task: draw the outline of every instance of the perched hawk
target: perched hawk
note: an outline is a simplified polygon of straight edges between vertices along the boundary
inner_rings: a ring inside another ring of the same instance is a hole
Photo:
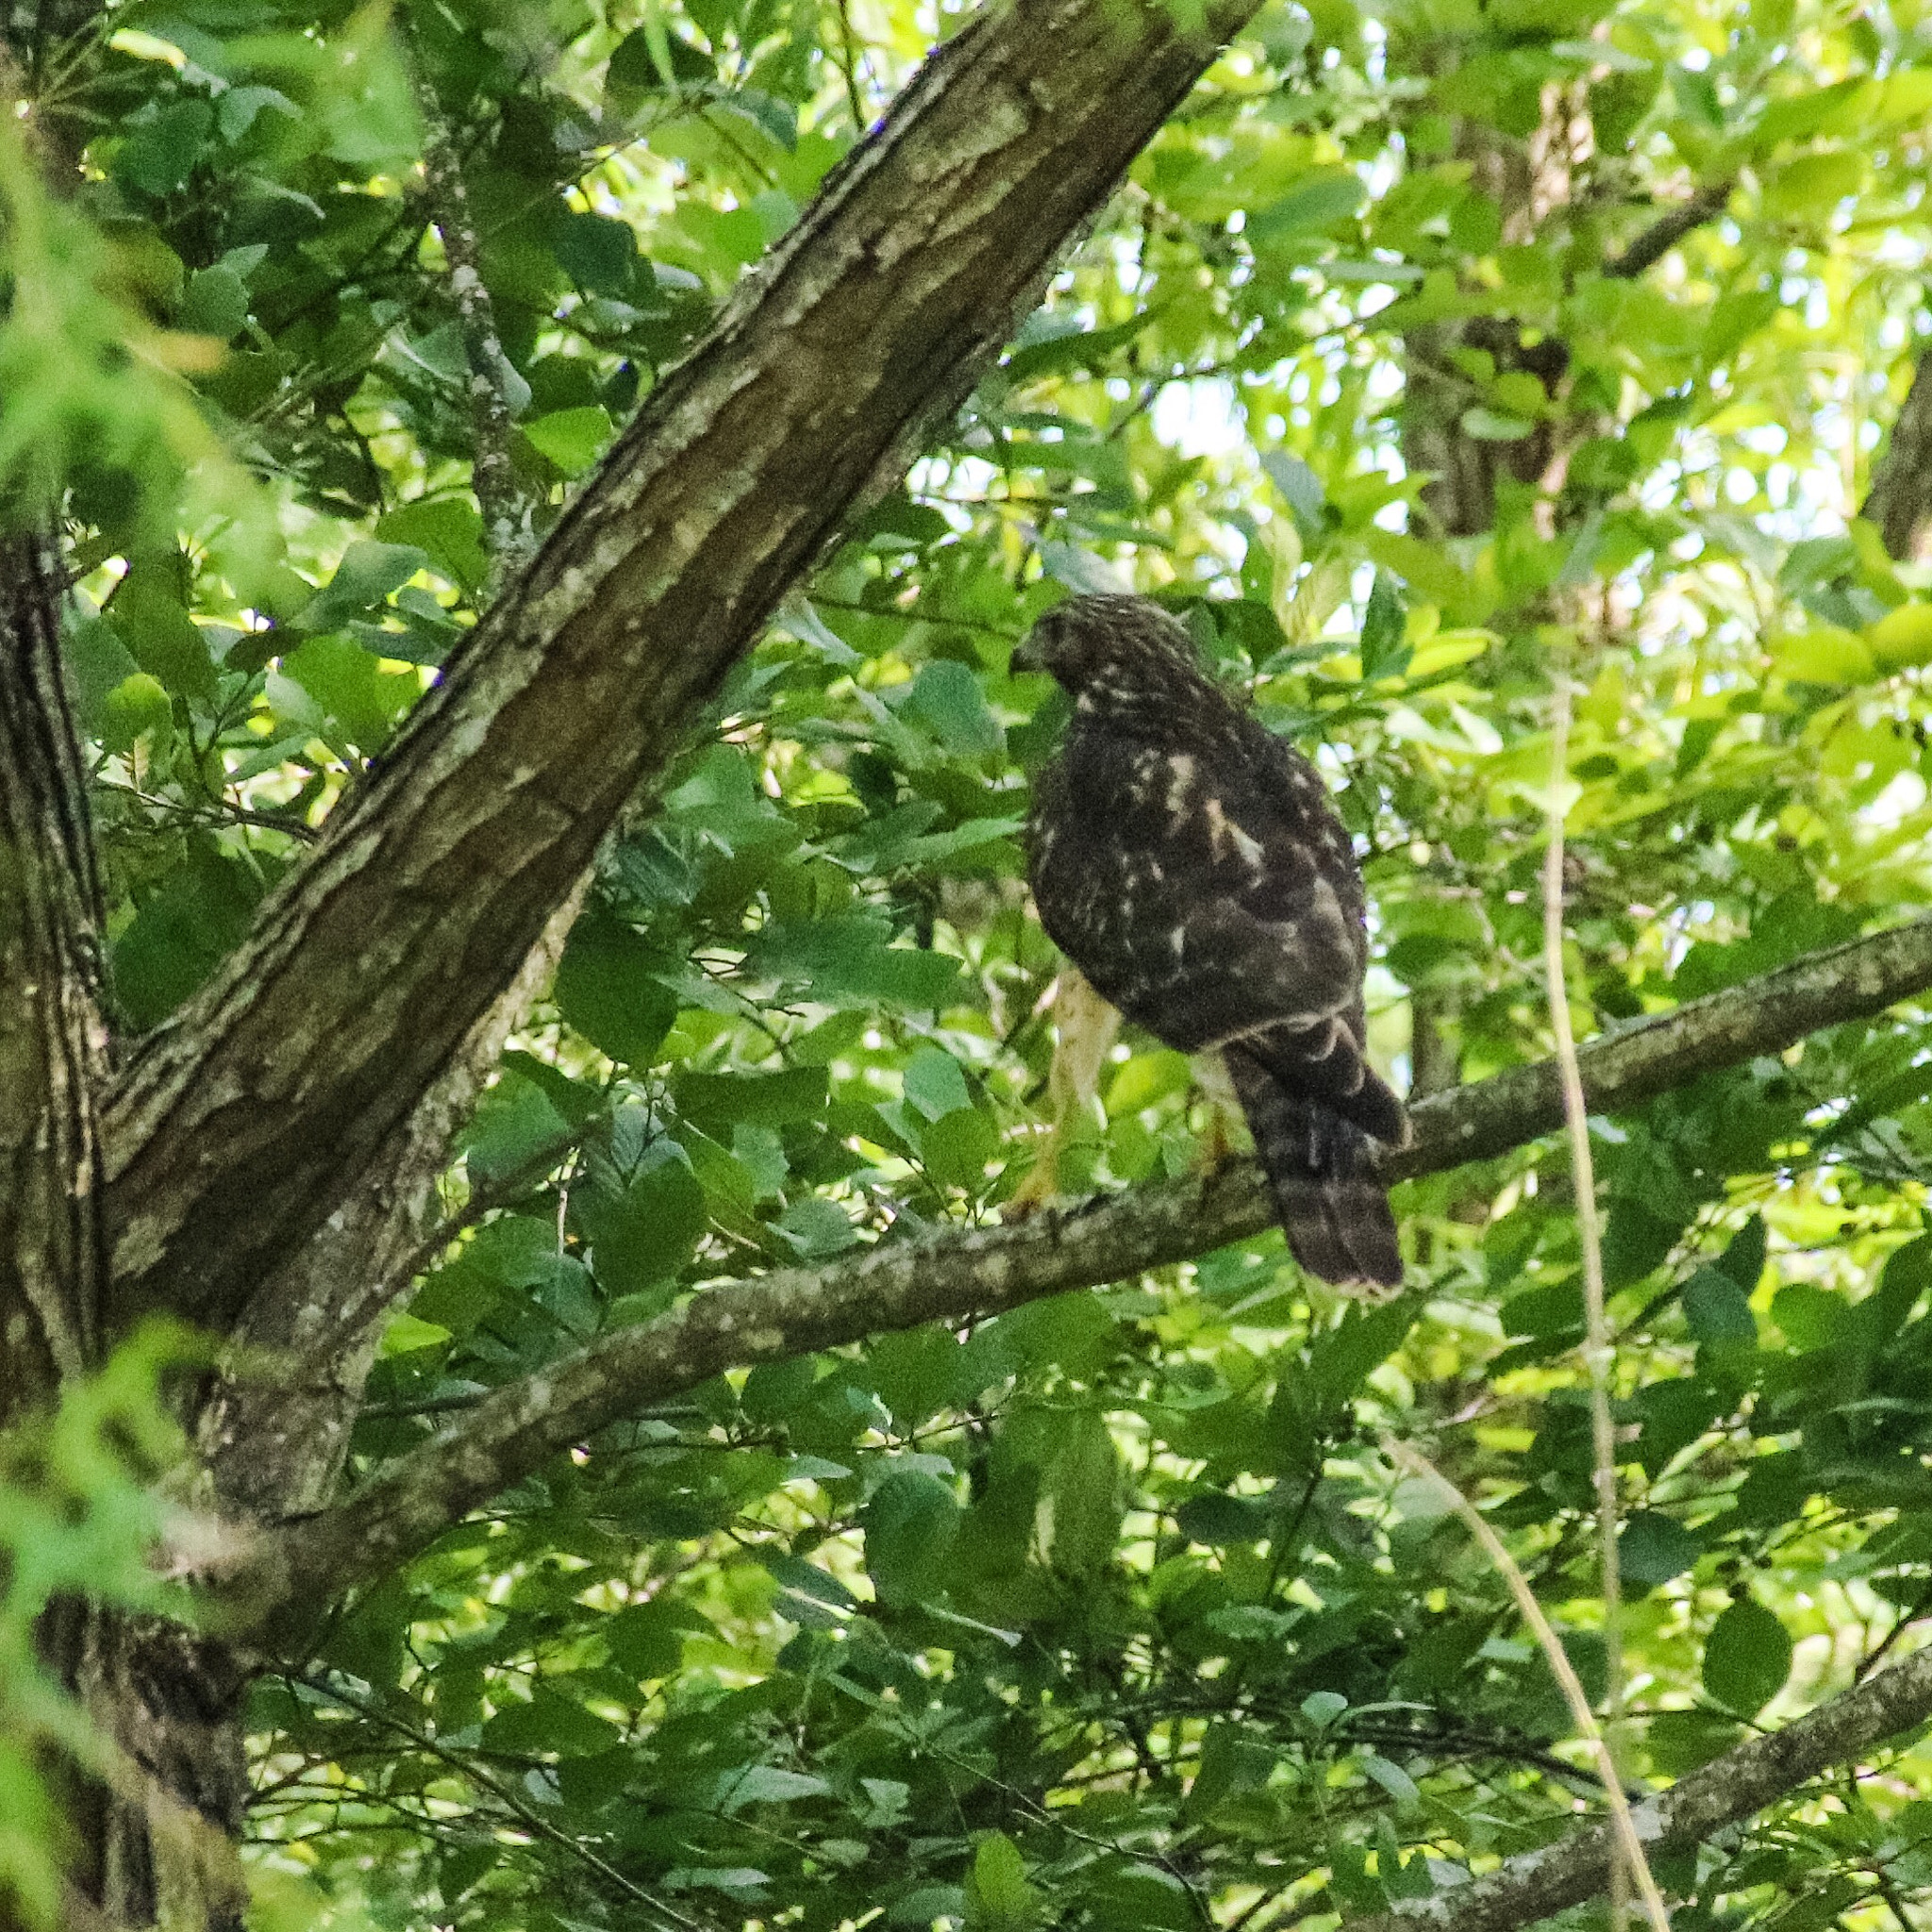
[[[1400,1146],[1409,1131],[1402,1102],[1366,1063],[1362,984],[1367,954],[1361,883],[1351,842],[1313,766],[1225,695],[1200,669],[1188,632],[1158,606],[1136,596],[1078,596],[1044,616],[1012,658],[1015,669],[1048,671],[1075,701],[1063,747],[1038,776],[1029,834],[1032,888],[1044,929],[1105,1000],[1170,1046],[1191,1053],[1219,1050],[1248,1122],[1292,1254],[1305,1270],[1333,1283],[1395,1287],[1403,1273],[1392,1216],[1374,1165],[1371,1139]]]

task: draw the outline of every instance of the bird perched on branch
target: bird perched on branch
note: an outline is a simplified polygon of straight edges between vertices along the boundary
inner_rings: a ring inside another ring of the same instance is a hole
[[[1314,767],[1232,700],[1201,670],[1188,631],[1159,606],[1138,596],[1076,596],[1042,618],[1012,658],[1014,669],[1050,672],[1074,701],[1063,746],[1036,779],[1029,832],[1031,885],[1043,928],[1105,1001],[1174,1049],[1220,1053],[1251,1130],[1291,1251],[1303,1269],[1325,1280],[1372,1291],[1399,1286],[1402,1269],[1394,1224],[1371,1143],[1405,1144],[1409,1131],[1402,1102],[1366,1062],[1362,985],[1367,957],[1362,886],[1351,841]]]

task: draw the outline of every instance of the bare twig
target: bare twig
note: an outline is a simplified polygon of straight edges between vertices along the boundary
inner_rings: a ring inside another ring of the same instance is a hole
[[[516,475],[510,453],[515,410],[510,400],[522,385],[502,346],[489,290],[481,275],[479,239],[472,219],[462,165],[451,129],[412,35],[409,46],[415,95],[424,123],[424,162],[434,221],[441,241],[470,372],[468,397],[472,429],[472,479],[484,525],[484,547],[490,561],[489,595],[524,562],[533,543],[527,501]]]
[[[1576,1225],[1581,1253],[1586,1327],[1584,1356],[1588,1372],[1607,1673],[1606,1722],[1612,1740],[1619,1736],[1624,1704],[1616,1452],[1611,1402],[1614,1346],[1607,1320],[1593,1166],[1587,1110],[1572,1024],[1564,957],[1564,872],[1571,696],[1567,653],[1559,653],[1554,667],[1549,826],[1543,871],[1543,951],[1547,995],[1572,1160]],[[1621,1932],[1624,1902],[1613,1885],[1612,1932]],[[1641,1890],[1645,1875],[1633,1864],[1629,1875]]]
[[[287,1681],[303,1684],[368,1722],[383,1727],[491,1793],[525,1830],[566,1852],[676,1932],[704,1932],[704,1922],[691,1918],[626,1876],[584,1840],[554,1824],[472,1755],[456,1752],[432,1736],[374,1702],[343,1688],[333,1673],[299,1674]]]
[[[1645,1857],[1613,1757],[1595,1721],[1587,1696],[1568,1657],[1525,1578],[1491,1525],[1466,1496],[1420,1452],[1407,1445],[1386,1438],[1382,1445],[1385,1454],[1402,1469],[1435,1485],[1473,1533],[1507,1585],[1525,1622],[1529,1624],[1563,1693],[1577,1729],[1593,1748],[1622,1857],[1643,1902],[1654,1932],[1671,1932],[1668,1913]]]
[[[1776,1731],[1751,1738],[1635,1808],[1632,1822],[1642,1843],[1658,1849],[1694,1844],[1752,1816],[1834,1765],[1854,1764],[1872,1747],[1932,1718],[1932,1650],[1922,1650]],[[1508,1859],[1498,1870],[1351,1924],[1346,1932],[1509,1932],[1599,1894],[1613,1854],[1613,1824],[1606,1819],[1560,1842]]]

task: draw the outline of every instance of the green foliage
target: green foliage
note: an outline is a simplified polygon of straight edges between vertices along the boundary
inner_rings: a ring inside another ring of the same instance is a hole
[[[1922,338],[1929,27],[1916,8],[1272,5],[1151,146],[1000,362],[779,615],[661,788],[661,809],[613,840],[555,980],[466,1133],[452,1196],[475,1211],[386,1336],[353,1450],[363,1474],[486,1392],[712,1282],[993,1216],[1025,1172],[1044,1109],[1056,959],[1027,908],[1019,827],[1064,709],[1044,680],[1008,674],[1012,643],[1068,588],[1130,581],[1180,613],[1216,671],[1319,756],[1363,855],[1373,906],[1372,1045],[1398,1078],[1429,1039],[1467,1080],[1544,1056],[1539,898],[1553,645],[1579,673],[1569,789],[1571,980],[1582,1031],[1725,987],[1926,903],[1932,583],[1853,517]],[[1341,1309],[1266,1237],[1105,1290],[724,1377],[603,1433],[335,1617],[317,1666],[258,1690],[256,1855],[378,1924],[542,1931],[648,1924],[1159,1928],[1368,1913],[1563,1835],[1593,1788],[1553,1679],[1462,1532],[1370,1448],[1379,1431],[1420,1437],[1512,1542],[1589,1683],[1604,1677],[1568,1153],[1554,1140],[1400,1190],[1411,1286],[1388,1310]],[[464,337],[422,183],[411,58],[457,136],[517,430],[510,456],[541,527],[955,14],[784,0],[410,7],[408,56],[378,10],[183,0],[77,44],[54,120],[88,142],[72,200],[45,195],[15,129],[0,147],[9,297],[0,326],[0,474],[66,507],[84,610],[70,653],[97,778],[118,1017],[131,1032],[160,1023],[224,958],[336,798],[384,749],[474,621],[486,578]],[[1929,1039],[1917,1010],[1850,1024],[1596,1126],[1617,1364],[1631,1776],[1674,1776],[1848,1683],[1932,1606]],[[1690,1924],[1878,1923],[1881,1902],[1931,1898],[1932,1758],[1899,1740],[1879,1780],[1791,1803],[1669,1874]],[[1114,1187],[1185,1171],[1220,1132],[1184,1058],[1130,1031],[1062,1167],[1070,1187]],[[63,1457],[43,1587],[130,1591],[151,1518]],[[1591,125],[1532,238],[1508,185],[1552,102]],[[1492,479],[1493,514],[1448,530],[1424,485],[1442,439]],[[1662,212],[1728,182],[1726,208],[1639,276],[1618,260]],[[20,1833],[2,1839],[23,1897],[46,1896]]]

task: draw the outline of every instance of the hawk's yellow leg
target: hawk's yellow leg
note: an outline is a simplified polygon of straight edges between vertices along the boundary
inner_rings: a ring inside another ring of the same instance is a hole
[[[1099,1080],[1122,1022],[1118,1010],[1099,995],[1082,974],[1070,965],[1062,968],[1051,998],[1056,1025],[1056,1046],[1048,1081],[1049,1123],[1029,1174],[1002,1208],[1003,1221],[1020,1220],[1046,1206],[1058,1192],[1058,1164],[1062,1150],[1083,1115],[1091,1115],[1096,1105]]]

